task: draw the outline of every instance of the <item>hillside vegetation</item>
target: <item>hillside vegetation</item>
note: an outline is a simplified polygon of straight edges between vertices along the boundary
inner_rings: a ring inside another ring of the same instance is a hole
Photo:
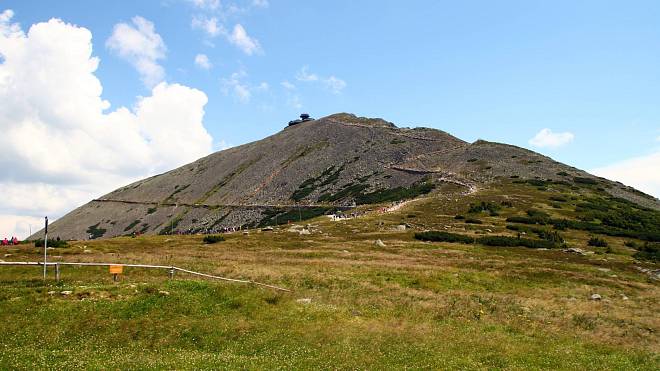
[[[202,235],[122,237],[90,241],[74,241],[50,251],[52,261],[108,261],[172,265],[207,273],[268,283],[292,289],[288,293],[246,285],[197,279],[180,273],[169,281],[166,271],[127,268],[119,283],[113,283],[106,267],[62,268],[62,280],[42,282],[39,267],[0,267],[0,321],[3,331],[0,340],[0,369],[62,368],[168,368],[183,369],[216,368],[298,369],[306,368],[529,369],[610,369],[657,370],[660,366],[660,288],[658,284],[658,212],[620,199],[590,183],[538,183],[520,178],[497,181],[472,193],[457,184],[444,184],[391,212],[379,212],[388,204],[359,206],[360,218],[334,221],[322,215],[302,223],[281,224],[271,232],[252,229],[249,234],[229,233],[207,245]],[[40,260],[40,251],[29,244],[5,250],[4,260]],[[596,238],[606,244],[589,243]]]

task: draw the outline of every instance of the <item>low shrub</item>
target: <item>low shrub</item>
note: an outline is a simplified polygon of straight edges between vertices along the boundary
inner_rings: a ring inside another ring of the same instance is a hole
[[[422,232],[415,233],[414,238],[422,241],[443,242],[471,244],[474,242],[474,238],[465,235],[457,234],[441,231],[428,231]]]
[[[627,241],[623,244],[627,247],[629,247],[634,249],[638,249],[639,246],[638,245],[635,241]]]
[[[68,245],[67,241],[62,240],[58,238],[54,239],[49,238],[47,246],[49,247],[58,248],[68,247]],[[44,239],[35,239],[37,240],[33,240],[35,247],[43,247],[44,245]]]
[[[457,215],[453,218],[456,220],[464,220],[465,218],[465,216],[461,215]]]
[[[556,243],[551,241],[543,240],[536,240],[520,238],[505,236],[487,236],[476,239],[477,243],[488,246],[505,247],[516,247],[539,248],[552,248],[556,247]]]
[[[501,209],[501,207],[494,203],[481,201],[483,202],[476,204],[470,204],[470,209],[469,207],[468,213],[478,213],[487,211],[491,214],[496,213]]]
[[[604,239],[597,237],[591,237],[588,242],[589,247],[590,246],[599,247],[606,247],[609,245],[608,244]]]
[[[96,224],[88,227],[89,228],[85,231],[90,235],[90,239],[94,239],[102,237],[105,233],[107,229],[102,228],[99,228],[100,222]]]
[[[638,252],[633,255],[634,258],[641,260],[646,260],[656,262],[660,262],[660,244],[656,243],[651,243],[647,242],[642,246],[640,247]]]
[[[223,236],[219,235],[208,235],[203,238],[203,242],[206,244],[213,244],[219,242],[225,241],[225,239]]]
[[[595,185],[599,183],[595,180],[591,178],[581,177],[574,177],[573,179],[574,183],[589,185]]]
[[[465,223],[472,224],[483,224],[483,222],[481,220],[473,218],[467,218],[466,220],[465,218]]]

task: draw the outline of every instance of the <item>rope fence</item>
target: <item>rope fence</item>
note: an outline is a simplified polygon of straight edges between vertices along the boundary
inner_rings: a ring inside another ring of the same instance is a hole
[[[163,269],[169,270],[170,278],[173,278],[176,271],[202,277],[242,284],[249,284],[281,291],[290,292],[292,290],[276,286],[249,280],[234,279],[230,278],[207,274],[181,268],[174,266],[138,264],[108,263],[82,262],[47,262],[45,266],[54,266],[56,269],[56,278],[59,282],[60,276],[60,266],[117,266],[134,268]],[[0,266],[43,266],[44,262],[0,262]]]

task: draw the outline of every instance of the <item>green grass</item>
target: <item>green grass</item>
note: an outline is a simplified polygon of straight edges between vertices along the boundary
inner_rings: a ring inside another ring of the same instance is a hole
[[[634,255],[641,253],[657,256],[657,245],[634,238],[607,237],[610,253],[587,245],[592,232],[567,227],[559,236],[568,246],[583,248],[589,255],[568,254],[558,249],[542,250],[480,244],[487,239],[510,242],[519,240],[548,241],[558,238],[553,224],[507,224],[506,219],[513,216],[581,222],[577,205],[600,195],[598,190],[551,184],[548,191],[566,199],[562,210],[548,206],[548,195],[529,184],[507,182],[459,199],[460,187],[439,184],[437,192],[443,196],[414,200],[395,213],[368,212],[370,205],[357,208],[367,214],[359,218],[335,222],[323,217],[308,219],[310,235],[301,235],[291,226],[275,227],[273,232],[226,233],[221,244],[204,244],[203,236],[145,236],[69,242],[69,247],[50,250],[51,261],[115,261],[177,266],[211,274],[268,283],[292,289],[291,294],[249,285],[197,279],[180,272],[170,281],[166,270],[127,268],[118,283],[113,283],[106,267],[61,267],[62,282],[54,282],[52,268],[47,282],[40,280],[40,267],[0,267],[0,324],[0,369],[101,369],[320,369],[584,369],[655,370],[660,368],[660,323],[657,312],[660,284],[635,267],[657,269],[658,263]],[[4,260],[39,261],[41,251],[27,244],[8,248]],[[488,206],[478,213],[483,225],[467,224],[453,217],[481,204],[507,205],[491,216]],[[271,210],[269,218],[290,216],[298,220],[297,210]],[[398,231],[397,224],[410,223],[412,230]],[[602,301],[589,300],[595,292],[603,297]],[[386,247],[373,244],[379,238]]]

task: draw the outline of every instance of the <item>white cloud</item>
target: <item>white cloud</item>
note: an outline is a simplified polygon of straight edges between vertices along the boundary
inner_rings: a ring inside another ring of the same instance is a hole
[[[204,108],[208,97],[201,91],[177,84],[159,83],[152,89],[151,94],[138,100],[132,109],[122,107],[107,113],[110,104],[101,98],[102,86],[95,74],[99,61],[92,53],[92,34],[87,29],[68,24],[56,19],[32,25],[26,34],[10,23],[6,12],[2,12],[4,18],[0,24],[0,105],[0,129],[3,139],[2,155],[0,159],[0,194],[4,195],[0,208],[0,235],[15,233],[25,238],[25,233],[19,234],[20,215],[29,221],[47,214],[54,219],[75,207],[131,181],[190,162],[211,152],[212,138],[203,126]],[[144,43],[141,36],[136,39],[117,39],[121,49],[134,56],[136,48]],[[143,21],[136,20],[137,31],[145,29]],[[160,55],[156,47],[144,55]]]
[[[241,24],[236,24],[233,29],[232,33],[227,35],[229,42],[236,46],[246,54],[248,55],[259,54],[263,53],[262,49],[258,40],[251,37],[247,34],[247,32]]]
[[[44,224],[44,219],[40,217],[32,217],[20,215],[0,215],[0,234],[0,239],[16,236],[17,238],[22,239],[30,235],[30,232],[35,232],[42,228]]]
[[[308,66],[303,66],[295,75],[296,80],[303,82],[313,82],[311,83],[319,82],[334,94],[340,94],[347,85],[345,81],[336,77],[332,75],[326,78],[310,72]]]
[[[540,131],[532,138],[529,140],[529,144],[536,147],[545,148],[545,147],[552,148],[557,148],[572,142],[574,138],[574,134],[569,132],[557,133],[553,133],[551,129],[545,128]]]
[[[330,91],[335,94],[339,94],[346,86],[347,85],[345,81],[337,78],[335,76],[331,76],[328,78],[323,80],[323,82]]]
[[[590,172],[596,175],[621,182],[627,185],[629,185],[654,196],[660,198],[660,151],[656,151],[650,154],[629,159],[591,170]]]
[[[308,72],[309,67],[307,66],[303,66],[300,70],[295,76],[296,80],[306,82],[311,82],[318,81],[319,77],[315,74],[311,73]]]
[[[155,32],[155,28],[153,23],[139,16],[134,16],[132,20],[133,25],[125,23],[119,23],[114,26],[113,33],[106,43],[107,47],[132,64],[138,71],[142,77],[143,81],[147,87],[152,87],[164,79],[164,69],[158,64],[157,60],[165,58],[166,47],[160,35]]]
[[[256,90],[263,91],[268,91],[270,87],[268,83],[266,82],[261,82],[256,88]]]
[[[288,105],[293,108],[297,109],[301,109],[303,106],[299,96],[300,95],[294,94],[287,97],[287,105]]]
[[[0,34],[8,36],[12,34],[19,34],[22,32],[18,23],[11,23],[14,13],[10,8],[0,13]]]
[[[194,61],[195,61],[195,65],[203,69],[208,70],[212,67],[212,65],[207,55],[203,54],[197,54]]]
[[[193,29],[198,29],[202,30],[210,37],[215,37],[221,34],[226,34],[226,31],[222,25],[218,21],[217,17],[212,17],[208,18],[203,16],[195,16],[192,20],[192,25]]]
[[[205,9],[214,10],[219,8],[220,4],[220,0],[187,0],[196,7],[201,9]]]
[[[269,5],[269,1],[267,0],[253,0],[252,3],[253,6],[259,8],[267,8]]]
[[[220,23],[216,17],[194,16],[192,22],[192,28],[203,30],[209,37],[213,38],[220,35],[224,36],[230,44],[234,45],[247,55],[262,54],[263,50],[258,40],[250,36],[241,24],[236,24],[231,33]]]
[[[251,98],[251,94],[250,89],[247,84],[242,81],[248,74],[243,70],[234,73],[228,78],[223,78],[221,81],[222,86],[222,90],[225,95],[232,94],[242,103],[248,103]]]
[[[232,73],[230,77],[221,79],[221,90],[224,95],[232,95],[241,103],[246,104],[250,102],[253,95],[253,93],[261,93],[266,92],[270,89],[270,85],[266,82],[262,82],[255,86],[244,81],[248,75],[245,70],[241,69],[239,71]]]
[[[288,81],[286,80],[281,82],[281,86],[285,88],[287,90],[295,90],[296,88],[296,86]]]

